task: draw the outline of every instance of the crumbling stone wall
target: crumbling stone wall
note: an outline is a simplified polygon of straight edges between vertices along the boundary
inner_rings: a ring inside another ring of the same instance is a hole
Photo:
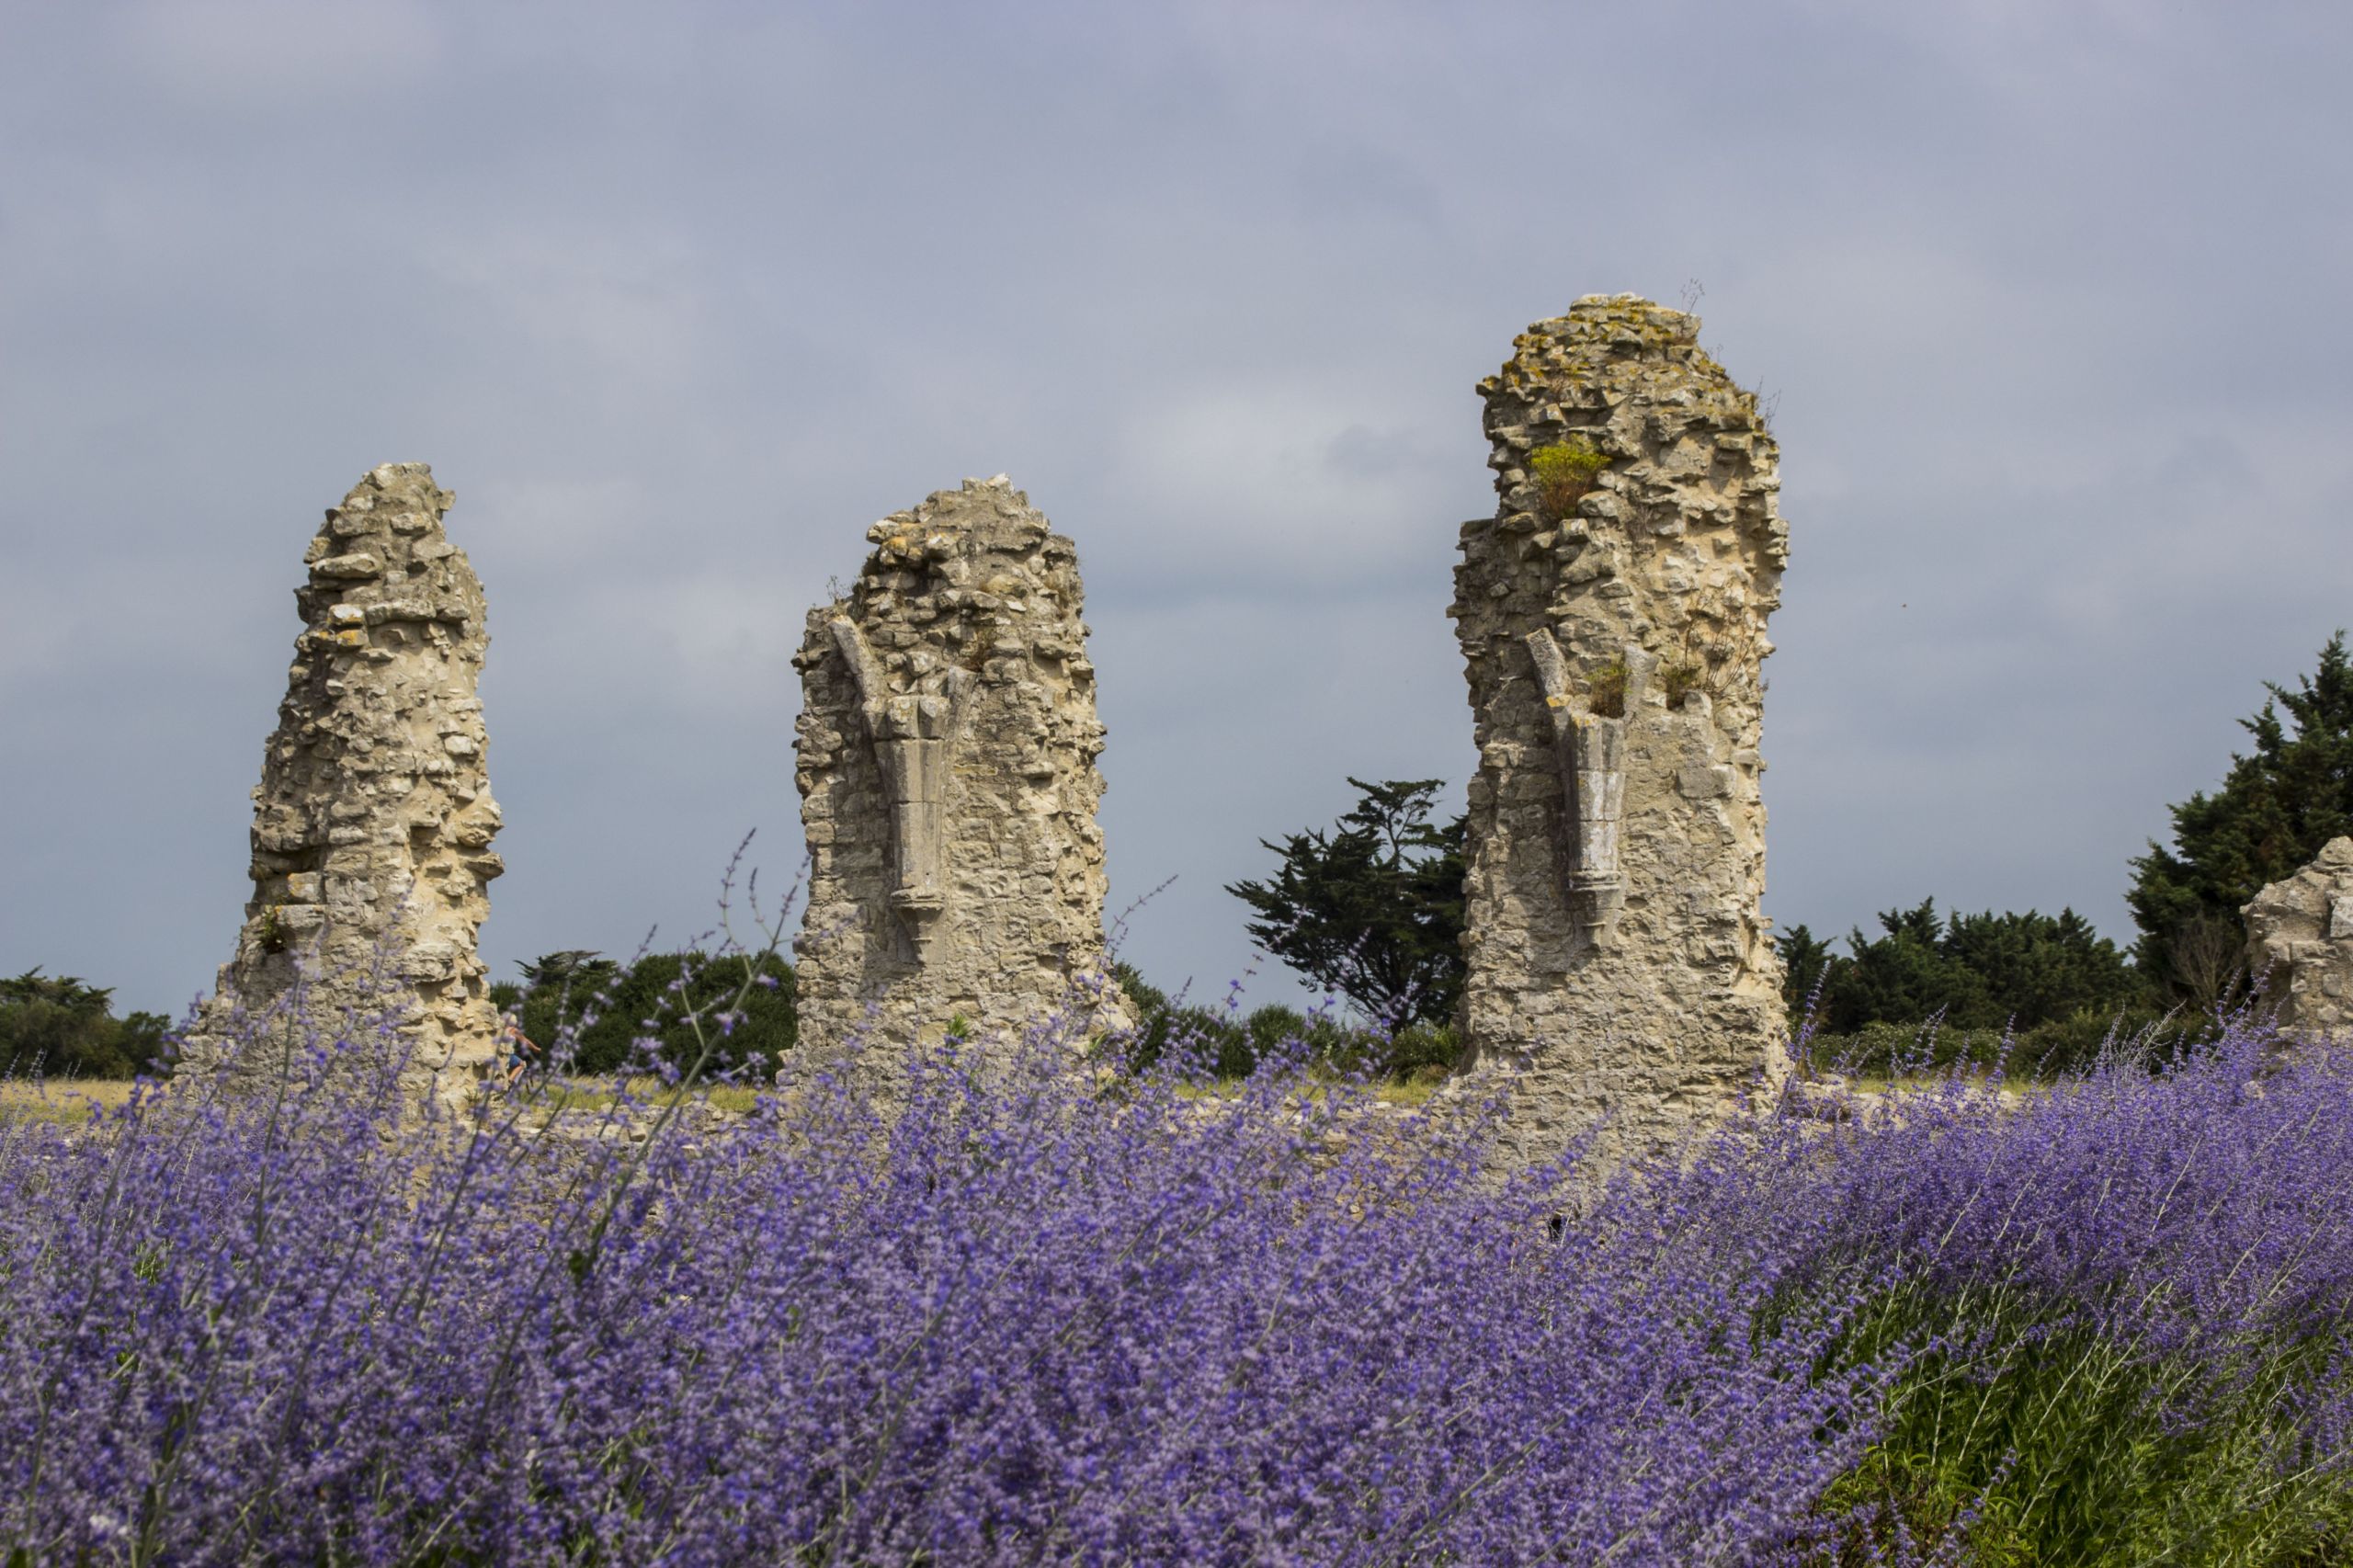
[[[379,466],[330,511],[304,555],[310,580],[295,596],[303,622],[277,727],[267,743],[251,835],[254,890],[235,953],[182,1049],[183,1073],[204,1074],[219,1067],[244,1017],[263,1015],[309,975],[301,1014],[269,1028],[273,1043],[297,1038],[306,1021],[334,1028],[351,1006],[372,1014],[380,951],[386,955],[392,998],[404,1004],[405,1086],[416,1093],[458,1094],[493,1056],[495,1025],[475,936],[488,912],[487,883],[504,869],[490,846],[501,821],[485,776],[486,734],[476,687],[487,644],[483,589],[465,556],[447,540],[442,520],[453,500],[421,462]],[[268,1072],[276,1057],[240,1055],[240,1073]]]
[[[2288,879],[2266,887],[2242,910],[2247,931],[2249,971],[2266,983],[2284,1035],[2309,1041],[2353,1039],[2353,837],[2338,837],[2325,846],[2313,861]]]
[[[874,550],[847,597],[812,609],[795,665],[804,681],[795,772],[813,864],[803,933],[796,940],[801,1062],[823,1060],[871,1017],[875,1044],[936,1041],[959,1017],[976,1036],[1023,1025],[1103,966],[1104,841],[1095,817],[1104,783],[1093,762],[1103,747],[1075,551],[1002,474],[942,492],[869,529]],[[1115,992],[1105,1027],[1120,1024]]]
[[[1581,298],[1565,316],[1531,325],[1498,374],[1479,383],[1500,503],[1495,516],[1463,524],[1453,606],[1481,760],[1469,796],[1463,1028],[1471,1066],[1513,1068],[1511,1136],[1529,1158],[1555,1153],[1606,1113],[1601,1153],[1649,1146],[1723,1113],[1781,1052],[1780,968],[1762,915],[1766,813],[1760,794],[1761,669],[1788,546],[1776,505],[1778,451],[1756,403],[1697,344],[1698,319],[1631,295]]]

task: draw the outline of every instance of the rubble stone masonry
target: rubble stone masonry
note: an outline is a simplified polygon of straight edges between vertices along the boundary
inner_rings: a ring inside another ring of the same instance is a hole
[[[375,468],[326,517],[304,556],[309,580],[295,595],[304,625],[254,799],[250,899],[236,949],[182,1049],[182,1073],[199,1075],[222,1068],[247,1019],[264,1020],[261,1041],[234,1057],[239,1076],[269,1074],[307,1028],[338,1028],[347,1009],[374,1012],[380,956],[390,999],[401,1004],[404,1087],[415,1094],[461,1095],[493,1055],[496,1024],[475,941],[488,909],[487,885],[504,868],[490,846],[501,821],[485,776],[486,733],[476,688],[487,645],[483,589],[465,556],[446,539],[442,519],[453,500],[421,462]]]
[[[1778,605],[1788,537],[1776,507],[1778,450],[1756,404],[1697,343],[1698,319],[1631,295],[1590,296],[1518,336],[1508,363],[1480,385],[1499,503],[1495,516],[1463,524],[1452,616],[1464,658],[1480,764],[1469,791],[1463,1019],[1467,1062],[1473,1070],[1512,1069],[1510,1135],[1527,1159],[1555,1153],[1606,1117],[1596,1153],[1632,1153],[1720,1117],[1784,1054],[1779,964],[1762,915],[1766,824],[1759,745],[1768,614]]]
[[[811,610],[796,665],[804,683],[795,771],[812,866],[803,934],[795,941],[801,1068],[824,1061],[870,1019],[872,1049],[938,1040],[960,1018],[972,1038],[1022,1026],[1103,967],[1104,841],[1095,816],[1104,784],[1093,763],[1103,747],[1075,551],[1003,475],[942,492],[869,529],[873,551],[847,596]],[[1114,994],[1105,1025],[1123,1022]]]
[[[2324,846],[2314,860],[2292,876],[2263,889],[2243,910],[2247,931],[2249,971],[2267,984],[2269,1002],[2276,1008],[2283,1035],[2313,1043],[2353,1040],[2353,837],[2338,837]]]

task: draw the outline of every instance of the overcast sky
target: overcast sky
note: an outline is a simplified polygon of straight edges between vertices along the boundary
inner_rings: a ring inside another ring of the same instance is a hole
[[[244,899],[249,800],[299,625],[290,597],[320,513],[379,461],[429,460],[490,599],[489,764],[508,825],[483,946],[495,971],[559,947],[625,951],[707,928],[727,854],[748,828],[768,883],[799,863],[790,657],[807,608],[859,566],[869,523],[965,477],[1006,472],[1079,547],[1108,742],[1104,812],[1115,907],[1176,876],[1133,921],[1127,952],[1154,981],[1222,990],[1250,960],[1243,908],[1222,886],[1272,868],[1258,841],[1335,819],[1359,778],[1444,777],[1449,817],[1476,759],[1447,606],[1460,521],[1493,510],[1474,387],[1522,328],[1589,292],[1702,293],[1703,344],[1776,403],[1792,552],[1765,714],[1770,915],[1839,932],[1898,903],[2077,910],[2126,940],[2128,863],[2190,791],[2216,784],[2268,678],[2290,683],[2353,610],[2353,9],[2339,4],[1643,4],[520,5],[288,0],[0,3],[0,973],[39,965],[117,987],[119,1005],[179,1011],[231,952]]]

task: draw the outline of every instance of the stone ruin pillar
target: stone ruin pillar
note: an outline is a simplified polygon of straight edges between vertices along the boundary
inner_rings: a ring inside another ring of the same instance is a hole
[[[1767,615],[1777,605],[1788,540],[1776,506],[1778,451],[1756,404],[1697,344],[1698,319],[1631,295],[1590,296],[1520,335],[1502,371],[1480,383],[1500,504],[1495,516],[1462,525],[1454,605],[1481,762],[1469,794],[1463,1030],[1470,1066],[1514,1068],[1510,1137],[1528,1158],[1555,1153],[1607,1113],[1599,1153],[1651,1148],[1729,1109],[1761,1069],[1782,1060],[1781,969],[1760,911],[1765,856],[1759,739]]]
[[[488,909],[486,885],[504,867],[489,846],[501,823],[484,772],[485,731],[476,688],[487,644],[483,588],[464,555],[446,540],[441,519],[453,500],[421,462],[377,467],[332,510],[305,553],[310,583],[295,592],[303,622],[277,727],[267,744],[251,836],[254,892],[236,951],[181,1049],[183,1074],[219,1069],[246,1018],[261,1018],[308,973],[303,1017],[272,1018],[262,1048],[241,1051],[234,1068],[240,1078],[275,1072],[283,1044],[310,1025],[334,1030],[350,1007],[366,1018],[390,1001],[404,1005],[404,1086],[413,1094],[459,1095],[494,1056],[496,1023],[475,941]],[[371,989],[381,955],[390,992]]]
[[[801,1059],[820,1061],[873,1017],[873,1041],[887,1048],[938,1040],[959,1017],[974,1035],[1016,1028],[1067,999],[1074,981],[1103,967],[1104,849],[1095,815],[1104,784],[1093,763],[1103,745],[1074,547],[1002,475],[938,493],[869,529],[874,551],[847,597],[812,609],[795,665],[804,680],[795,771],[812,866],[803,934],[795,940]]]
[[[2307,1043],[2353,1040],[2353,837],[2338,837],[2325,846],[2313,861],[2288,879],[2267,886],[2244,909],[2249,973],[2265,983],[2283,1036]]]

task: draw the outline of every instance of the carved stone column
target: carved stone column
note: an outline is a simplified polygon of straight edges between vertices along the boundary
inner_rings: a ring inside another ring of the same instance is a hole
[[[868,531],[874,550],[848,595],[813,610],[796,665],[804,680],[796,775],[813,865],[804,932],[796,941],[801,1065],[822,1058],[864,1026],[882,1048],[938,1039],[960,1019],[971,1036],[1021,1027],[1103,965],[1103,838],[1094,818],[1103,785],[1093,760],[1102,748],[1075,551],[1003,475],[938,494]],[[1101,1018],[1106,1028],[1124,1019],[1115,1004]]]

